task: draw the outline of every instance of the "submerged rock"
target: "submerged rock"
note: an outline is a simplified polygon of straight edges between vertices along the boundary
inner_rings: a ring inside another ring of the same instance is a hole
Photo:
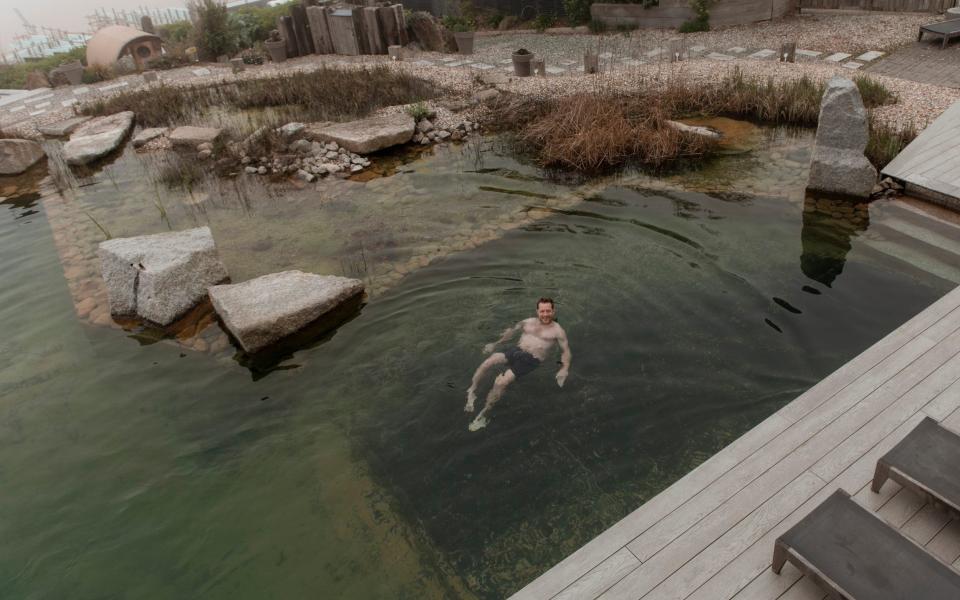
[[[101,243],[98,250],[104,282],[107,289],[111,314],[117,315],[134,315],[160,325],[169,325],[203,299],[209,286],[224,281],[227,277],[227,271],[221,262],[209,226],[184,231],[109,240]]]
[[[867,113],[858,89],[853,81],[840,77],[834,77],[828,83],[822,99],[815,142],[812,154],[807,190],[823,192],[859,198],[868,198],[877,179],[877,171],[863,154],[869,137]]]
[[[39,143],[30,140],[16,139],[0,139],[0,175],[17,175],[23,173],[46,155]]]
[[[678,121],[666,120],[666,123],[679,131],[702,136],[710,139],[717,140],[721,138],[721,134],[707,127],[686,124]]]
[[[412,139],[415,129],[415,121],[412,116],[405,114],[393,114],[377,117],[373,117],[352,122],[323,126],[307,126],[306,137],[312,141],[327,142],[335,142],[339,148],[360,154],[367,154],[399,144],[405,144]]]
[[[214,307],[226,327],[247,353],[254,353],[273,344],[330,313],[340,306],[363,293],[365,285],[359,280],[335,276],[324,276],[293,270],[263,276],[243,283],[209,287],[209,294]]]
[[[82,165],[87,164],[110,153],[120,145],[133,125],[134,115],[133,111],[125,111],[108,116],[95,118],[77,127],[72,133],[70,139],[63,147],[64,160],[70,165]]]

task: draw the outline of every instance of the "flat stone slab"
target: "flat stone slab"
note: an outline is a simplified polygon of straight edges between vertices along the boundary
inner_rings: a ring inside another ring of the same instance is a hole
[[[43,135],[47,137],[64,137],[69,135],[79,127],[93,118],[86,116],[78,116],[51,124],[38,127],[38,131]]]
[[[830,62],[838,63],[847,59],[851,57],[851,54],[846,53],[838,52],[824,58],[825,61]]]
[[[132,127],[135,114],[131,111],[125,111],[108,116],[95,118],[77,127],[72,133],[69,141],[64,144],[63,149],[64,157],[68,165],[82,165],[87,164],[110,153],[120,145]]]
[[[187,126],[181,126],[173,130],[169,135],[169,139],[174,147],[187,147],[194,148],[200,144],[205,143],[212,143],[221,135],[222,130],[218,128]]]
[[[715,52],[708,54],[705,58],[712,60],[719,60],[724,61],[735,60],[734,56],[724,54]]]
[[[545,72],[546,70],[546,73],[554,75],[558,75],[563,74],[567,72],[566,70],[558,67],[546,67]]]
[[[14,139],[0,139],[0,175],[17,175],[26,171],[44,157],[45,153],[39,143],[30,140]]]
[[[749,58],[760,59],[766,59],[774,56],[778,53],[771,49],[763,49],[749,55]]]
[[[855,60],[863,62],[869,62],[878,59],[886,53],[879,51],[868,51],[856,57]]]
[[[798,56],[809,58],[815,58],[821,56],[824,52],[816,51],[799,49],[794,52]]]
[[[747,49],[743,47],[734,47],[726,49],[728,50],[725,51],[732,54],[740,54],[744,52],[746,52]]]
[[[111,314],[137,316],[162,326],[169,325],[205,298],[208,287],[227,280],[227,272],[220,260],[209,226],[182,231],[108,240],[100,244],[98,251],[103,277],[107,290]]]
[[[339,306],[363,293],[365,285],[359,280],[335,276],[324,276],[293,270],[263,276],[242,283],[209,287],[209,295],[215,309],[226,327],[246,352],[252,354],[277,342],[330,313]]]
[[[142,147],[153,140],[163,136],[168,132],[168,128],[148,128],[140,131],[132,140],[132,145],[136,148]]]
[[[857,62],[851,61],[845,63],[843,63],[842,66],[848,69],[854,70],[858,69],[863,66],[862,64]]]
[[[334,142],[351,152],[359,154],[367,154],[400,144],[405,144],[411,140],[415,129],[415,119],[406,113],[401,113],[363,119],[346,123],[322,126],[307,126],[306,137],[312,141]]]

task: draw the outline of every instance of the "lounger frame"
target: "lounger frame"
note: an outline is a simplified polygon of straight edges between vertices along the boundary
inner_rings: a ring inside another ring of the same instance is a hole
[[[932,35],[938,35],[942,37],[941,49],[945,48],[949,40],[954,37],[960,37],[960,19],[955,19],[958,26],[957,28],[947,31],[939,31],[931,28],[944,23],[949,23],[952,21],[946,21],[919,26],[918,42],[922,40],[924,33]]]

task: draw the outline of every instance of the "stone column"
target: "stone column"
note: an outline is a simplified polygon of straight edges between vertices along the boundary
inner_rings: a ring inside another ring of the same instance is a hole
[[[141,30],[147,33],[155,34],[155,30],[152,21],[151,17],[147,15],[143,15],[140,20],[141,22]]]
[[[363,16],[364,32],[368,49],[371,54],[386,54],[386,48],[381,31],[377,15],[378,9],[374,7],[365,7],[362,14]]]
[[[330,35],[327,13],[327,9],[317,6],[311,6],[306,8],[306,12],[315,51],[318,54],[333,54],[334,50]]]

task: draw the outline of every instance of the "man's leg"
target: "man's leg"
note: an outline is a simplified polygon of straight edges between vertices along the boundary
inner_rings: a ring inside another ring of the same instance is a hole
[[[488,424],[489,420],[485,414],[499,401],[508,385],[516,380],[516,377],[512,370],[508,369],[496,378],[494,384],[487,397],[486,402],[484,407],[474,420],[468,427],[470,431],[475,431],[484,427]]]
[[[476,389],[481,379],[490,368],[497,365],[505,364],[507,361],[505,354],[501,352],[495,352],[484,361],[478,368],[473,376],[471,385],[467,391],[467,402],[464,408],[464,412],[473,412],[476,399]]]

